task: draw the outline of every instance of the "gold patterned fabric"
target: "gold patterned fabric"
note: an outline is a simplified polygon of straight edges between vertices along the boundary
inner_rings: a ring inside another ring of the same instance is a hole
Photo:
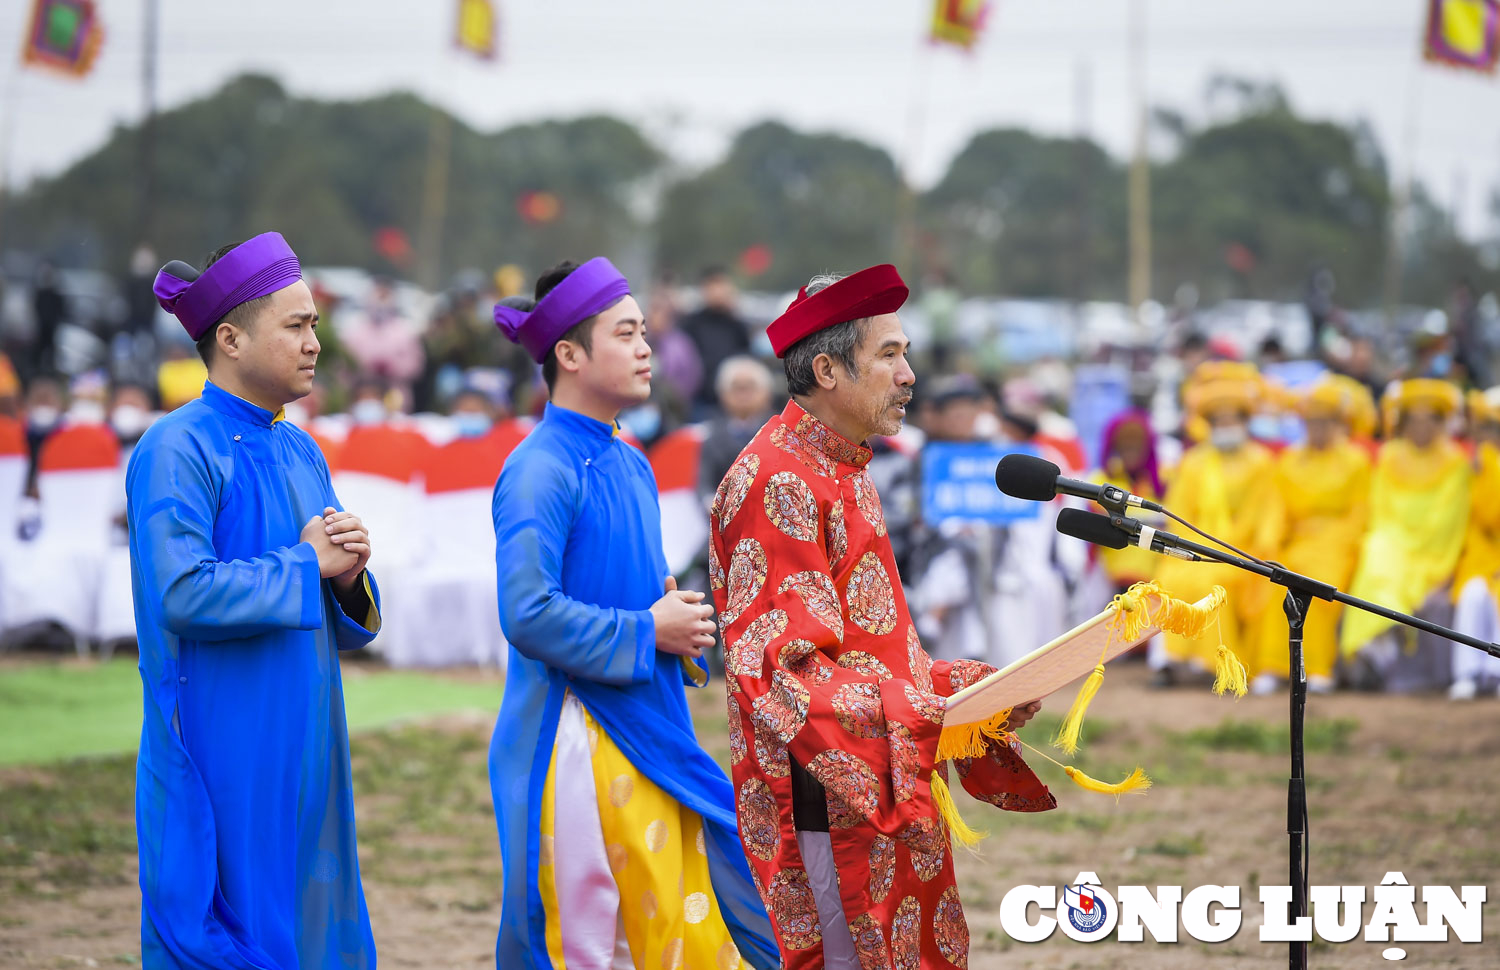
[[[744,965],[721,916],[710,878],[702,818],[676,801],[637,770],[585,710],[598,812],[610,868],[619,890],[621,920],[635,970],[680,970],[684,968],[739,970]],[[567,888],[558,886],[555,858],[556,820],[556,765],[555,752],[543,794],[538,882],[547,916],[546,935],[548,953],[555,970],[565,970],[563,937]]]

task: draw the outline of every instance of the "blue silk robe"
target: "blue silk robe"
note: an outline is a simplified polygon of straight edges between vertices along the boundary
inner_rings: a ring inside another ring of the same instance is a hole
[[[378,593],[367,571],[360,617],[347,616],[320,575],[314,548],[299,539],[304,524],[328,506],[338,506],[321,452],[304,431],[209,383],[201,398],[163,417],[147,431],[132,455],[126,472],[130,547],[145,717],[138,760],[136,806],[142,895],[142,963],[147,968],[375,968],[376,957],[358,871],[349,751],[337,650],[367,644],[378,627]]]
[[[725,923],[743,959],[758,968],[775,967],[779,960],[762,902],[753,885],[737,833],[732,785],[695,736],[683,686],[706,683],[706,665],[656,651],[651,605],[662,596],[667,575],[655,478],[643,453],[614,436],[612,426],[549,403],[542,421],[508,458],[493,495],[500,619],[511,648],[506,687],[489,754],[490,778],[500,837],[504,887],[496,966],[505,970],[551,968],[545,944],[545,914],[538,886],[541,799],[565,691],[571,690],[638,771],[703,819],[711,880]]]

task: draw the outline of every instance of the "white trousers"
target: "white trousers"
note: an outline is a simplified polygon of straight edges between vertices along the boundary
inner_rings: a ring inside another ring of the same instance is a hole
[[[555,743],[554,873],[564,960],[569,970],[635,970],[623,927],[618,887],[609,866],[594,782],[591,751],[581,704],[571,692],[565,696]]]
[[[839,894],[836,868],[831,847],[831,835],[825,832],[797,831],[797,841],[818,911],[823,947],[825,970],[861,970],[859,962]]]
[[[1459,632],[1494,643],[1500,634],[1500,608],[1490,587],[1481,577],[1474,577],[1462,589],[1456,606],[1453,626]],[[1454,643],[1452,647],[1452,669],[1454,681],[1472,681],[1486,685],[1493,685],[1500,681],[1500,658],[1491,657],[1467,645]]]

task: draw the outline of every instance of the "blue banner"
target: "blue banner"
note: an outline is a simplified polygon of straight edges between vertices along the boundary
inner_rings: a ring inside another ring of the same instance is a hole
[[[1037,449],[1024,445],[1002,445],[986,443],[955,443],[940,442],[927,444],[922,450],[922,516],[930,524],[953,521],[993,524],[1004,524],[1033,519],[1039,515],[1042,503],[1015,499],[1000,492],[995,483],[995,470],[1002,456],[1015,453],[1037,455]]]

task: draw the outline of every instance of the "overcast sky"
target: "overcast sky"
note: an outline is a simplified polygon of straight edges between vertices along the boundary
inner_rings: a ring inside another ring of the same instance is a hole
[[[1127,44],[1130,0],[996,0],[988,30],[972,54],[923,42],[931,0],[502,0],[499,63],[476,63],[451,47],[454,0],[160,0],[160,100],[168,106],[208,93],[230,76],[251,69],[273,74],[296,93],[345,98],[412,88],[486,131],[524,120],[607,111],[638,121],[686,165],[711,163],[740,126],[772,116],[803,128],[845,131],[885,146],[921,185],[930,184],[973,133],[996,125],[1021,125],[1054,135],[1086,131],[1120,157],[1128,152],[1131,133]],[[1419,43],[1425,0],[1147,0],[1147,94],[1152,103],[1204,118],[1204,84],[1216,71],[1280,82],[1301,113],[1345,121],[1368,118],[1398,173],[1410,164],[1443,204],[1458,203],[1467,234],[1488,228],[1487,199],[1500,183],[1500,79],[1422,64]],[[108,34],[93,73],[81,83],[34,70],[6,72],[0,138],[9,132],[12,185],[54,171],[103,143],[114,125],[140,118],[143,0],[97,0]],[[0,53],[19,51],[31,0],[9,0],[0,12]]]

